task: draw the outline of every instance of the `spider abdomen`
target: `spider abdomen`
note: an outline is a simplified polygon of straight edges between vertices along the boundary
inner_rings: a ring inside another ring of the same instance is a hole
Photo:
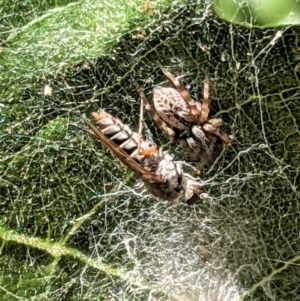
[[[188,130],[194,122],[194,116],[192,115],[188,106],[178,91],[173,88],[169,87],[155,87],[154,89],[153,100],[156,111],[165,122],[175,128],[181,130]]]

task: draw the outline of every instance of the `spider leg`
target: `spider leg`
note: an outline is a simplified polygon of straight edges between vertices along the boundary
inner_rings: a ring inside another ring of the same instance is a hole
[[[150,105],[148,102],[146,97],[143,91],[140,87],[135,81],[134,83],[140,95],[141,101],[140,118],[140,122],[139,135],[141,135],[141,130],[143,118],[143,109],[144,105],[145,107],[148,112],[150,116],[156,124],[165,134],[170,141],[173,142],[175,138],[175,132],[169,127],[167,125],[162,119]]]
[[[192,115],[197,119],[200,113],[197,107],[195,100],[191,98],[191,97],[187,91],[173,75],[168,71],[159,63],[159,66],[162,71],[167,78],[172,82],[176,89],[178,91],[189,107]]]
[[[216,135],[220,137],[223,142],[226,146],[231,144],[232,141],[227,134],[221,131],[222,121],[221,119],[217,118],[211,118],[207,120],[207,122],[203,125],[203,129],[208,132]]]
[[[188,174],[185,173],[183,176],[183,182],[184,198],[188,205],[193,205],[201,196],[202,189],[205,185],[205,183],[192,177]]]
[[[219,136],[225,145],[227,146],[231,145],[232,141],[229,136],[225,133],[224,132],[220,132]]]
[[[192,128],[192,133],[196,139],[197,141],[201,142],[203,147],[206,149],[207,149],[207,144],[205,143],[209,141],[209,140],[206,136],[201,126],[194,125]]]
[[[184,161],[174,161],[175,164],[178,164],[178,167],[180,164],[181,168],[181,175],[182,173],[182,166],[184,166],[191,170],[197,175],[201,174],[200,173],[199,169],[188,163]]]
[[[209,103],[209,87],[208,78],[206,77],[204,82],[203,99],[201,111],[199,119],[200,124],[201,124],[205,123],[208,118],[209,112],[210,112]]]

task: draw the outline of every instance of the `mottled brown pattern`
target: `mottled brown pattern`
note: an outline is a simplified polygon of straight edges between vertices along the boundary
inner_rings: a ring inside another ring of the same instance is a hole
[[[162,71],[174,86],[176,88],[168,87],[155,87],[153,91],[153,101],[155,110],[151,108],[142,90],[137,86],[138,90],[147,110],[155,122],[163,131],[170,141],[174,142],[176,139],[176,133],[182,147],[189,152],[193,160],[200,161],[206,165],[212,164],[218,152],[218,140],[222,142],[226,146],[230,144],[231,140],[227,134],[221,131],[222,123],[222,119],[213,117],[209,117],[210,108],[209,107],[209,88],[208,79],[206,78],[204,84],[203,100],[202,103],[191,98],[187,91],[174,76],[161,65],[159,65]]]

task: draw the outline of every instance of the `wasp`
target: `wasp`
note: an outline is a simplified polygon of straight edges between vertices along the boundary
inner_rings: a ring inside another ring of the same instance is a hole
[[[225,146],[230,145],[232,141],[226,133],[221,130],[223,124],[222,119],[214,117],[209,117],[210,110],[209,103],[209,85],[207,77],[204,82],[203,97],[203,102],[196,101],[190,96],[188,92],[175,77],[160,64],[159,66],[163,73],[173,85],[175,87],[164,87],[158,86],[153,89],[153,102],[155,109],[152,108],[148,102],[144,93],[141,89],[138,84],[135,84],[138,91],[147,111],[149,112],[150,116],[171,142],[178,140],[182,147],[189,152],[193,160],[200,161],[206,165],[212,165],[218,146],[218,141],[221,141]]]
[[[204,185],[189,175],[182,172],[182,163],[173,161],[173,157],[168,151],[164,151],[149,141],[141,138],[141,126],[138,133],[131,130],[130,127],[123,123],[118,119],[109,114],[105,110],[101,110],[92,113],[95,125],[83,114],[84,121],[90,129],[89,133],[100,141],[115,156],[140,178],[149,192],[160,199],[173,201],[183,194],[185,201],[189,204],[193,204],[200,196]]]

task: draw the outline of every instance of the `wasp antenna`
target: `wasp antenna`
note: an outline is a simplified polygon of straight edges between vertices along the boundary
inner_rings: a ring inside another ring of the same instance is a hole
[[[96,137],[94,133],[90,131],[75,124],[71,123],[69,123],[69,125],[82,131],[87,133],[92,136]]]

